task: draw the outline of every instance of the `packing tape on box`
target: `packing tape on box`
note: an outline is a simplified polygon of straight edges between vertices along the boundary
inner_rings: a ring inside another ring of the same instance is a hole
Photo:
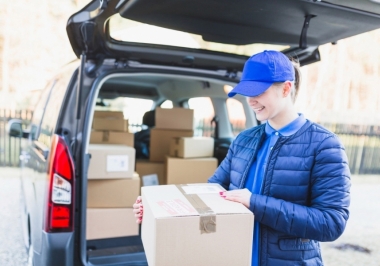
[[[103,131],[102,140],[104,142],[108,142],[109,140],[109,131]]]
[[[211,208],[207,206],[197,194],[186,194],[184,190],[181,187],[185,185],[176,185],[179,190],[190,203],[196,210],[199,213],[200,217],[200,221],[199,228],[202,234],[203,233],[212,233],[216,232],[216,214]]]

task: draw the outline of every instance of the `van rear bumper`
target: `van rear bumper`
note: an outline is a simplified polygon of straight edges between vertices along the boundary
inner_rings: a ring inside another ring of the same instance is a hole
[[[41,254],[34,253],[33,261],[35,266],[52,266],[50,265],[59,266],[68,266],[73,265],[73,233],[47,233],[43,231],[42,234],[42,245]]]

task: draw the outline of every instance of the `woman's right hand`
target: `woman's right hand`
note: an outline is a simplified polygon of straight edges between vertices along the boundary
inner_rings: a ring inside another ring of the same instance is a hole
[[[141,224],[143,216],[143,206],[141,196],[138,196],[135,203],[133,205],[133,212],[136,218],[137,218],[136,223]]]

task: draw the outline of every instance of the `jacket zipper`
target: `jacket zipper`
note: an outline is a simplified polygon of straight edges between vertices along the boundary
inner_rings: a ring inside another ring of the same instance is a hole
[[[277,146],[281,145],[277,143],[282,142],[283,138],[281,137],[279,137],[275,144],[270,151],[267,161],[268,162],[269,162],[273,152]],[[259,195],[264,195],[263,192],[264,183],[265,183],[267,175],[267,171],[268,167],[266,167],[263,178],[261,185],[260,191]],[[259,230],[259,239],[260,245],[258,246],[261,246],[262,238],[261,234],[262,230]],[[259,259],[258,257],[259,265],[261,265],[261,252],[259,249],[259,255],[258,253]]]
[[[246,181],[246,178],[249,170],[253,162],[254,158],[256,158],[258,152],[258,148],[257,147],[263,142],[263,138],[265,134],[265,130],[261,130],[263,131],[258,142],[259,142],[259,145],[256,145],[256,147],[255,151],[247,165],[247,166],[243,174],[242,181],[240,182],[239,189],[241,189],[243,188]]]

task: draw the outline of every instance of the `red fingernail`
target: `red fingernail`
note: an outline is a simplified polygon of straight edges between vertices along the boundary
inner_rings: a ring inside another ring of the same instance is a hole
[[[222,191],[220,191],[219,194],[222,195],[225,193]]]
[[[221,196],[224,198],[226,198],[226,196],[224,195]]]

